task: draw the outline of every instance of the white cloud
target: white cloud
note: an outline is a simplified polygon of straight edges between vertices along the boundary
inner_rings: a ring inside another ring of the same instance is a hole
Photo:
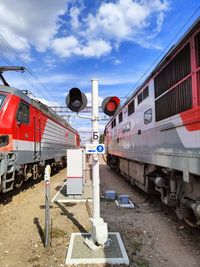
[[[162,1],[160,0],[145,0],[141,1],[125,0],[119,0],[114,3],[110,3],[102,2],[97,10],[93,13],[89,13],[84,18],[82,12],[85,8],[79,8],[75,5],[70,10],[71,21],[70,22],[71,28],[69,29],[71,33],[64,37],[60,37],[53,40],[51,48],[52,48],[55,54],[62,58],[66,58],[71,56],[96,57],[98,58],[109,54],[114,49],[119,49],[120,43],[124,41],[134,42],[146,48],[150,48],[161,49],[158,45],[150,42],[161,30],[165,13],[169,7],[167,0]],[[154,25],[155,25],[149,34],[148,29]],[[116,60],[113,64],[119,64],[120,62]]]
[[[72,56],[95,57],[99,57],[107,55],[114,49],[118,49],[121,42],[128,41],[135,42],[145,47],[158,47],[153,44],[149,44],[150,40],[155,37],[157,33],[161,31],[162,26],[166,11],[169,9],[168,0],[143,0],[139,1],[135,0],[117,0],[113,3],[102,1],[98,9],[95,11],[87,13],[82,1],[62,0],[51,1],[47,0],[37,0],[33,1],[21,0],[16,1],[10,0],[0,0],[0,32],[12,46],[25,60],[29,61],[33,58],[30,57],[31,48],[33,47],[39,52],[46,52],[49,48],[53,50],[55,54],[62,58],[66,58]],[[64,14],[69,15],[64,22],[64,17],[60,18]],[[68,12],[69,2],[71,7]],[[1,51],[4,50],[0,44]],[[151,35],[151,39],[147,37]]]
[[[73,30],[77,30],[80,26],[79,18],[80,12],[81,12],[79,8],[75,7],[73,7],[70,9],[71,25]]]
[[[128,39],[136,32],[145,25],[145,21],[149,13],[149,9],[145,8],[141,5],[130,0],[121,0],[116,3],[102,3],[98,12],[95,16],[91,14],[87,17],[88,34],[93,35],[99,34],[104,36],[107,38],[117,40],[119,41],[124,39]]]
[[[94,38],[97,36],[101,36],[107,40],[113,40],[118,42],[127,41],[133,41],[137,42],[136,36],[143,33],[143,32],[150,24],[150,20],[153,15],[155,15],[161,18],[161,13],[163,18],[164,13],[168,8],[168,1],[152,0],[140,1],[124,0],[120,0],[115,3],[107,3],[103,2],[100,7],[96,14],[89,14],[87,18],[86,17],[87,33],[88,35]],[[159,27],[159,31],[162,24],[162,20],[160,18],[158,21]]]
[[[87,105],[90,106],[91,106],[92,100],[92,94],[89,92],[85,93],[86,96],[88,101]],[[103,98],[99,96],[98,102],[100,107],[101,103],[102,105]]]
[[[99,57],[103,55],[107,55],[111,50],[112,49],[109,43],[103,40],[99,39],[100,40],[93,40],[89,41],[89,43],[85,46],[83,46],[80,50],[80,55],[82,55],[86,57]]]
[[[66,58],[71,56],[74,55],[88,57],[100,57],[100,56],[108,54],[111,50],[112,49],[109,43],[102,40],[92,40],[87,43],[88,44],[83,45],[80,43],[78,41],[74,36],[67,36],[69,37],[64,37],[55,39],[52,44],[52,49],[53,47],[54,52],[62,58]]]
[[[33,1],[21,0],[16,1],[10,0],[0,0],[0,29],[1,33],[12,46],[15,49],[19,52],[23,52],[24,55],[30,52],[30,46],[33,45],[38,51],[43,52],[47,49],[51,41],[58,30],[59,24],[59,16],[65,13],[67,9],[67,0],[58,0],[54,1],[44,0],[41,1],[37,0]]]
[[[122,63],[122,61],[117,59],[116,58],[113,62],[114,65],[118,65]]]
[[[69,37],[64,37],[55,39],[52,44],[52,48],[53,48],[56,54],[63,58],[68,57],[72,55],[74,51],[74,49],[77,50],[78,48],[78,43],[77,39],[73,36],[67,36]]]

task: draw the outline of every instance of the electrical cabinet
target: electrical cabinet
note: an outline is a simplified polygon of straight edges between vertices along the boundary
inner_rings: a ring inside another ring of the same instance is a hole
[[[83,191],[83,150],[81,149],[68,149],[67,152],[67,195],[82,195]]]

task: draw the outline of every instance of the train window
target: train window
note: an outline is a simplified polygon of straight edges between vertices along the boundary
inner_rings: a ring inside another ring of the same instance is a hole
[[[120,112],[119,117],[119,123],[123,121],[123,114],[124,113]]]
[[[152,122],[152,109],[148,109],[148,110],[144,112],[144,124],[148,124]]]
[[[149,90],[148,85],[143,91],[143,100],[147,97],[148,97],[149,94]]]
[[[112,121],[111,126],[113,129],[116,125],[116,118]]]
[[[147,96],[148,98],[149,93],[149,89],[148,86],[138,95],[137,99],[138,103],[138,106]]]
[[[27,124],[29,123],[29,106],[26,104],[22,102],[21,101],[17,114],[17,122]]]
[[[142,95],[142,91],[138,96],[138,98],[137,96],[138,104],[140,104],[141,103],[143,99]]]
[[[129,103],[128,108],[128,116],[130,116],[133,112],[134,114],[135,108],[134,99]]]
[[[126,131],[130,131],[131,127],[131,123],[129,122],[127,122],[126,125]]]
[[[0,95],[0,109],[3,104],[5,97],[5,95],[1,94]]]

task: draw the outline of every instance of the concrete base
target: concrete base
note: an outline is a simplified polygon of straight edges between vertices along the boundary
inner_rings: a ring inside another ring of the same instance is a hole
[[[71,237],[68,250],[66,259],[65,264],[71,265],[80,264],[119,264],[117,265],[122,264],[129,265],[129,260],[123,243],[119,233],[112,232],[108,234],[108,244],[103,247],[100,246],[97,250],[92,250],[84,243],[86,238],[90,238],[92,236],[88,233],[72,233]]]
[[[81,202],[92,201],[92,185],[91,183],[87,183],[83,185],[83,187],[84,191],[82,195],[67,195],[67,183],[65,182],[61,189],[60,189],[52,199],[51,202],[58,202],[62,203],[73,202]]]

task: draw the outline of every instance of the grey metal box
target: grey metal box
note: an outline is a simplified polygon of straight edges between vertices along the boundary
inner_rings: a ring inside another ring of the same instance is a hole
[[[67,195],[82,195],[83,191],[83,153],[82,149],[68,149],[67,152]]]
[[[83,191],[83,179],[81,178],[68,178],[67,181],[67,195],[82,195]]]

